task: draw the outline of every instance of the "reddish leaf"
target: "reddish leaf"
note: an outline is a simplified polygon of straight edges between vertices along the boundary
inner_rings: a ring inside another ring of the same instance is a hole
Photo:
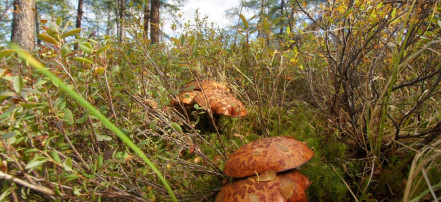
[[[195,148],[194,149],[194,145],[191,145],[189,151],[189,153],[193,153]]]

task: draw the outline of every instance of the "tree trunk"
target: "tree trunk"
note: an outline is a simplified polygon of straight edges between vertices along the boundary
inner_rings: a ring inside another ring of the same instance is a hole
[[[259,17],[257,33],[257,37],[259,38],[263,38],[265,32],[263,24],[264,24],[264,7],[265,3],[264,0],[261,0],[260,3],[260,8]]]
[[[294,30],[292,28],[292,21],[294,14],[294,9],[292,6],[289,11],[291,12],[288,14],[288,10],[287,9],[286,13],[287,11],[288,23],[290,30]]]
[[[39,34],[40,24],[38,17],[38,9],[36,4],[35,7],[35,27],[36,29],[35,30],[37,36]],[[37,38],[37,45],[40,46],[41,44],[41,40]]]
[[[239,7],[238,19],[236,28],[235,29],[235,34],[233,42],[234,40],[234,48],[236,45],[239,32],[239,25],[241,20],[240,16],[242,13],[243,5],[241,0]]]
[[[285,4],[284,0],[281,0],[281,4],[280,8],[281,12],[281,19],[284,19],[284,8]],[[284,26],[283,20],[280,26],[279,36],[280,35],[284,34],[283,33],[283,24]],[[278,37],[281,38],[281,36]]]
[[[11,37],[11,41],[15,42],[21,47],[27,50],[32,51],[35,46],[35,12],[34,14],[35,6],[35,0],[15,0],[14,4],[14,8],[12,28]]]
[[[151,0],[150,22],[150,35],[151,43],[154,44],[158,43],[159,41],[159,22],[160,18],[159,17],[160,1],[158,0]]]
[[[125,0],[118,0],[119,8],[119,13],[118,11],[119,17],[119,19],[117,23],[119,24],[119,28],[118,33],[120,43],[124,38],[125,38],[124,33],[123,25],[125,8],[124,6],[125,4]]]
[[[82,23],[83,9],[83,0],[78,0],[77,16],[76,21],[76,28],[81,28],[82,26],[81,27]]]
[[[150,8],[148,3],[145,3],[144,8],[144,36],[146,40],[148,38],[149,24],[149,20],[150,20],[149,18]]]
[[[76,28],[81,28],[82,26],[83,9],[83,0],[78,0],[77,14],[76,23]],[[76,42],[74,45],[74,50],[77,50],[78,49],[78,45]]]
[[[109,0],[106,5],[107,5],[107,16],[106,35],[112,35],[110,34],[111,28],[111,9],[112,11],[111,6],[112,8],[111,4],[112,4]]]

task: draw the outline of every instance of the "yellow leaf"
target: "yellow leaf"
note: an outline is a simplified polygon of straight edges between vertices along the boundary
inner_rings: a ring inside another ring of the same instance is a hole
[[[57,40],[50,36],[43,34],[38,34],[38,38],[48,43],[58,46],[58,44]]]
[[[340,6],[336,8],[335,11],[337,11],[342,14],[344,13],[346,9],[345,8],[344,6]]]
[[[101,48],[97,51],[97,54],[99,54],[109,49],[110,49],[111,45],[112,44],[109,44]]]
[[[101,67],[98,67],[94,68],[94,74],[103,74],[105,70],[105,68],[100,66]]]
[[[72,59],[76,61],[83,62],[91,64],[92,64],[94,63],[90,60],[84,58],[78,57],[73,57]]]
[[[0,58],[6,57],[15,52],[14,50],[10,49],[2,49],[4,50],[0,50]]]
[[[67,32],[62,35],[61,38],[66,38],[64,37],[72,36],[81,32],[82,29],[80,28],[76,28],[78,29],[74,29]]]

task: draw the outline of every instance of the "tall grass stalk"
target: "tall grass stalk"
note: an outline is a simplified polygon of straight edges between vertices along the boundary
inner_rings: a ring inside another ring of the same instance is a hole
[[[70,88],[61,80],[55,75],[48,70],[43,64],[38,61],[26,51],[20,48],[16,45],[11,45],[12,49],[14,49],[20,58],[25,61],[37,70],[37,72],[44,74],[46,77],[50,78],[52,82],[68,94],[82,106],[87,109],[90,113],[100,120],[106,127],[114,133],[129,147],[143,159],[146,164],[155,172],[160,180],[163,184],[170,196],[173,201],[177,201],[177,200],[167,181],[156,167],[148,158],[125,134],[108,119],[86,100],[73,90]]]
[[[439,164],[439,160],[441,156],[441,151],[437,148],[440,148],[441,144],[441,139],[439,139],[431,144],[424,146],[415,156],[412,162],[403,196],[403,202],[414,201],[419,201],[421,198],[434,190],[439,190],[441,186],[441,182],[436,183],[435,185],[431,185],[430,182],[426,179],[427,177],[425,172],[438,166]],[[427,188],[423,191],[418,192],[421,188],[426,186],[421,183],[426,181]],[[415,195],[419,193],[416,197]]]
[[[397,56],[393,58],[392,68],[393,68],[391,76],[388,81],[385,87],[387,89],[385,97],[382,104],[382,109],[379,127],[379,135],[377,140],[377,144],[373,148],[375,154],[379,155],[381,152],[382,138],[384,134],[385,124],[386,126],[387,109],[390,103],[390,98],[392,91],[393,86],[396,82],[401,63],[405,53],[408,43],[408,41],[411,36],[412,31],[415,25],[412,20],[410,26],[407,30],[404,40],[402,39],[403,33],[405,29],[401,30],[399,35],[397,39],[398,44],[403,40],[402,44],[399,49],[396,47]],[[404,20],[403,24],[407,24],[409,22],[412,9],[409,10]],[[411,5],[411,9],[415,6],[416,0],[414,0]],[[414,17],[417,17],[416,13]]]

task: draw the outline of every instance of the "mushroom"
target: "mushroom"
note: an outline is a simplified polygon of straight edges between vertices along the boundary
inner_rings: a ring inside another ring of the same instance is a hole
[[[289,201],[294,202],[307,201],[306,189],[309,185],[309,181],[306,177],[296,170],[293,170],[286,172],[273,177],[264,177],[264,179],[260,176],[254,176],[225,185],[220,191],[215,200],[215,202],[231,202],[229,201],[239,202],[243,201],[250,202],[265,201],[278,202]]]
[[[237,99],[228,87],[222,84],[209,80],[203,81],[190,83],[185,86],[183,91],[179,97],[181,102],[186,105],[192,105],[196,103],[206,110],[211,109],[214,114],[229,116],[234,117],[238,117],[245,116],[247,112],[244,106],[241,101]]]
[[[243,146],[231,155],[224,168],[225,175],[237,178],[241,178],[262,173],[271,170],[276,172],[280,172],[296,168],[308,161],[313,157],[314,153],[307,145],[291,137],[283,136],[277,136],[279,137],[264,138],[254,141]]]
[[[295,169],[309,160],[313,157],[314,153],[307,145],[291,137],[283,136],[264,138],[251,142],[243,146],[231,155],[225,165],[223,172],[229,177],[240,178],[249,177],[226,185],[222,188],[215,201],[307,201],[306,190],[309,186],[309,180]]]

